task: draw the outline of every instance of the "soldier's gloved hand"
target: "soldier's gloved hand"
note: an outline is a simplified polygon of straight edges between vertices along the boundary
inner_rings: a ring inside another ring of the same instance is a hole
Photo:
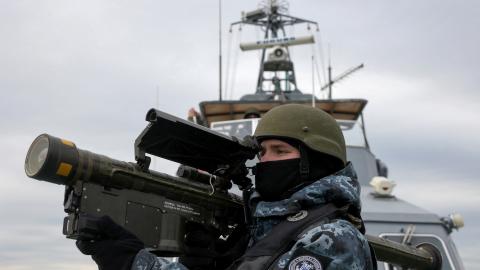
[[[218,235],[214,235],[207,230],[205,230],[200,227],[191,229],[187,234],[185,239],[185,243],[188,248],[187,255],[179,258],[179,262],[186,266],[189,270],[212,270],[227,269],[232,263],[236,259],[245,253],[245,250],[248,242],[249,236],[245,226],[238,226],[230,235],[226,241],[219,239]]]
[[[116,223],[109,216],[103,216],[96,221],[100,232],[100,239],[92,240],[77,240],[76,245],[81,252],[86,255],[91,255],[93,259],[97,264],[100,270],[130,270],[134,259],[137,253],[144,248],[144,243],[141,241],[134,235]]]
[[[186,254],[180,257],[179,258],[179,262],[186,266],[189,270],[202,270],[207,269],[212,270],[214,269],[215,261],[214,259],[216,255],[215,246],[215,242],[218,237],[212,234],[212,233],[198,225],[192,223],[188,225],[184,243],[185,244]]]

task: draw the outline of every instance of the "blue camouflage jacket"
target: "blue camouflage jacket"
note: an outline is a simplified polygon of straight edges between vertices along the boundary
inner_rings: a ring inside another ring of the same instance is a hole
[[[357,181],[355,172],[352,165],[348,164],[344,169],[334,174],[318,180],[296,192],[289,199],[273,202],[260,201],[257,193],[252,194],[251,202],[254,207],[253,216],[254,224],[251,232],[250,247],[268,235],[274,227],[284,220],[297,214],[306,209],[310,209],[330,204],[342,206],[349,205],[348,214],[343,218],[325,219],[306,229],[296,237],[296,241],[289,250],[275,259],[272,269],[307,269],[311,270],[328,269],[373,269],[373,260],[367,240],[360,231],[363,225],[360,216],[361,205],[360,200],[360,187]],[[141,250],[137,255],[132,266],[132,270],[142,270],[146,269],[159,270],[187,269],[183,264],[159,258],[145,250]],[[241,264],[238,269],[243,269]]]

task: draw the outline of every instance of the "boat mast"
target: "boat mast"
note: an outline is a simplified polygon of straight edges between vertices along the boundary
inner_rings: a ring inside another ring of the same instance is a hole
[[[222,22],[222,13],[221,0],[219,0],[219,101],[222,101],[222,26],[221,28]]]
[[[286,37],[285,26],[291,26],[301,23],[307,23],[319,26],[316,22],[311,21],[291,16],[286,14],[287,10],[287,3],[275,0],[268,0],[261,3],[262,7],[254,11],[243,13],[242,20],[231,24],[231,26],[238,24],[246,24],[260,27],[264,32],[264,40],[249,44],[241,45],[242,50],[247,50],[262,49],[259,72],[257,82],[256,93],[261,94],[269,90],[264,88],[264,81],[271,81],[274,88],[273,93],[283,95],[281,87],[282,80],[285,84],[284,90],[291,91],[290,84],[294,86],[293,90],[297,90],[295,72],[291,61],[288,55],[289,51],[288,46],[310,43],[314,42],[313,37],[303,38]],[[279,57],[286,53],[286,59],[281,63],[271,63],[266,59],[267,49],[274,48],[273,54]],[[277,72],[285,72],[285,78],[281,79],[277,77]],[[275,74],[271,79],[264,76],[267,71]],[[279,38],[279,30],[283,36]],[[276,55],[278,53],[281,55]]]

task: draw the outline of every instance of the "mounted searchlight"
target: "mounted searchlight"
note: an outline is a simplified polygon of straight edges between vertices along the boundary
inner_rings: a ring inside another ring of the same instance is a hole
[[[458,213],[453,213],[445,217],[440,218],[440,219],[443,223],[449,234],[451,233],[453,229],[459,230],[460,228],[464,227],[464,219],[462,215]]]
[[[263,40],[254,42],[246,43],[241,43],[239,48],[243,51],[262,49],[267,48],[271,48],[275,46],[290,46],[307,44],[314,43],[315,41],[313,36],[307,36],[303,37],[298,37],[300,38],[292,37],[288,37],[272,39]]]
[[[374,189],[374,193],[372,194],[381,197],[391,197],[392,195],[393,189],[396,185],[395,181],[390,180],[385,177],[379,176],[374,176],[370,182],[370,184]]]

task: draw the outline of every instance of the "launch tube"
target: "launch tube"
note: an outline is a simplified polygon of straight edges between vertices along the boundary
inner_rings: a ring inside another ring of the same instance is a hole
[[[242,201],[238,198],[234,198],[226,192],[215,192],[214,196],[211,196],[213,187],[200,183],[158,172],[152,171],[145,172],[134,163],[120,161],[101,155],[77,148],[73,142],[55,137],[47,134],[42,134],[36,138],[29,148],[25,162],[25,173],[31,178],[61,185],[72,186],[78,181],[90,182],[105,186],[122,189],[129,189],[161,195],[171,192],[200,199],[207,197],[209,201],[236,208],[242,208]]]

